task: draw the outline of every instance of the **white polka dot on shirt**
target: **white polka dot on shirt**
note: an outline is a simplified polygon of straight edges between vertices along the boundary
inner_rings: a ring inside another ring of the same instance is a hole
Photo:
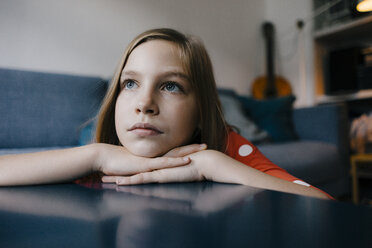
[[[238,150],[239,155],[243,157],[247,156],[252,153],[253,149],[250,145],[245,144],[241,146],[240,145],[239,152]]]
[[[303,181],[299,180],[295,180],[295,181],[292,182],[294,183],[305,186],[309,187],[311,185]]]

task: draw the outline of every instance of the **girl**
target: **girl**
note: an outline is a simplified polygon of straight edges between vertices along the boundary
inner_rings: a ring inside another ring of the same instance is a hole
[[[325,193],[292,176],[268,160],[249,142],[233,131],[224,120],[216,90],[216,86],[210,59],[202,43],[194,37],[189,37],[170,29],[155,29],[142,33],[130,43],[121,60],[99,114],[96,133],[96,143],[71,149],[50,151],[30,154],[0,156],[0,185],[23,185],[53,183],[71,181],[80,178],[79,183],[100,180],[105,183],[114,183],[122,185],[210,180],[218,182],[240,184],[322,198],[329,198]]]

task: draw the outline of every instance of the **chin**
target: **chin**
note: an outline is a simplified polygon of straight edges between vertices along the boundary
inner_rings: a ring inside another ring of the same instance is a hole
[[[128,151],[137,156],[145,157],[150,158],[158,157],[164,155],[169,150],[163,151],[165,150],[160,149],[160,147],[150,147],[150,146],[146,148],[140,147],[126,147]]]

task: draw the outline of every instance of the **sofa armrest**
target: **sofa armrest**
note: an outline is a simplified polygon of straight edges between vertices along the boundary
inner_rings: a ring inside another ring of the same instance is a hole
[[[342,154],[348,154],[349,150],[349,126],[347,112],[347,108],[345,104],[337,103],[339,104],[330,104],[311,107],[294,109],[293,116],[295,129],[298,135],[301,140],[311,140],[322,141],[328,143],[335,144]]]

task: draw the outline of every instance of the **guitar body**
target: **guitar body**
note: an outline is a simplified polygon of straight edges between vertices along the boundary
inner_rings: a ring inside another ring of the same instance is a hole
[[[291,87],[287,80],[282,77],[275,75],[274,70],[274,25],[270,22],[265,22],[263,25],[263,32],[266,43],[266,51],[267,75],[259,77],[253,82],[252,89],[252,96],[257,99],[265,99],[286,96],[292,94]]]
[[[268,87],[268,79],[265,75],[260,77],[256,78],[252,86],[252,96],[256,99],[263,100],[268,98],[272,98],[269,96],[272,95],[272,97],[280,97],[287,96],[292,94],[292,90],[290,85],[288,81],[284,78],[280,76],[275,76],[274,81],[275,92],[271,93],[267,91]]]

